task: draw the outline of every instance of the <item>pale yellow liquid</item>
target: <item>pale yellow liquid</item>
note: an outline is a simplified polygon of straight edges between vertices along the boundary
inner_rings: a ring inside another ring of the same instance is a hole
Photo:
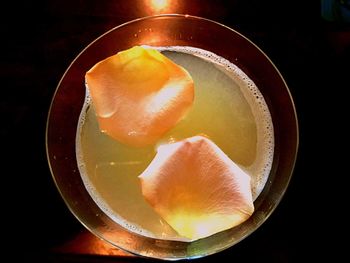
[[[85,186],[97,204],[114,220],[130,230],[149,236],[167,239],[180,239],[178,235],[163,219],[158,216],[143,198],[138,177],[149,164],[155,155],[157,146],[161,144],[172,142],[200,134],[205,134],[215,143],[234,161],[250,174],[252,178],[253,199],[257,197],[266,182],[271,164],[273,149],[273,134],[271,120],[266,106],[258,90],[252,89],[252,85],[247,82],[246,77],[242,72],[233,70],[226,71],[227,65],[221,65],[207,61],[214,58],[207,56],[206,60],[192,54],[181,53],[184,52],[198,53],[197,55],[207,54],[188,49],[174,48],[183,52],[165,51],[164,54],[178,64],[184,67],[191,75],[195,84],[195,99],[192,107],[184,119],[155,144],[144,148],[135,148],[124,145],[100,132],[94,110],[88,97],[83,110],[77,136],[77,156],[79,167]],[[256,91],[260,97],[256,99]],[[249,87],[245,87],[247,83]]]

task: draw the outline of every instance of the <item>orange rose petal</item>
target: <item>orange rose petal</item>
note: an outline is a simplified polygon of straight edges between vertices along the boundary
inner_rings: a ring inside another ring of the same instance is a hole
[[[156,50],[136,46],[130,49],[118,53],[98,63],[86,73],[86,80],[96,112],[101,130],[115,139],[123,143],[134,146],[145,146],[154,143],[163,135],[172,128],[182,119],[194,101],[194,86],[192,78],[187,71],[170,60]]]
[[[162,218],[181,235],[192,240],[203,238],[238,225],[248,219],[254,211],[250,182],[250,176],[241,169],[210,140],[200,135],[171,144],[163,145],[158,148],[157,154],[146,170],[139,176],[144,197]]]

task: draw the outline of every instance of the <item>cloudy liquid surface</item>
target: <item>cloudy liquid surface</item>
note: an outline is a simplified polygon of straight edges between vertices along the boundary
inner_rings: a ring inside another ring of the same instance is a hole
[[[254,201],[262,190],[268,178],[272,163],[274,146],[273,126],[268,108],[260,92],[253,82],[236,66],[225,59],[205,50],[188,47],[156,47],[166,56],[186,69],[192,76],[195,86],[195,99],[192,107],[185,118],[159,140],[156,144],[142,148],[137,148],[126,146],[100,132],[96,116],[88,93],[81,113],[77,131],[76,144],[77,159],[80,172],[85,186],[92,198],[103,211],[112,219],[126,228],[134,232],[151,237],[180,240],[182,239],[152,208],[143,198],[138,177],[146,168],[154,157],[158,145],[173,142],[200,134],[204,134],[216,144],[236,163],[251,176],[252,193]]]

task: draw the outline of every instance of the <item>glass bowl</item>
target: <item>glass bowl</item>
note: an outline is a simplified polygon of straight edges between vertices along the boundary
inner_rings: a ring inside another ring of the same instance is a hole
[[[46,141],[48,160],[53,178],[60,193],[69,209],[80,222],[95,235],[115,246],[131,253],[142,256],[170,260],[196,258],[205,256],[219,252],[236,244],[255,231],[270,215],[279,203],[286,190],[291,177],[296,158],[298,145],[298,128],[296,112],[291,95],[286,84],[278,70],[271,61],[255,44],[238,32],[226,26],[207,19],[185,15],[160,15],[134,20],[116,27],[102,35],[85,48],[72,62],[59,83],[52,101],[47,122]],[[88,193],[80,176],[76,158],[75,145],[77,126],[80,113],[84,102],[85,94],[84,75],[97,62],[120,51],[136,45],[165,46],[191,46],[210,51],[233,62],[247,74],[255,83],[262,93],[269,108],[273,120],[275,139],[275,148],[272,168],[267,182],[262,192],[254,202],[255,212],[247,221],[237,227],[224,231],[209,237],[192,242],[187,242],[163,240],[142,236],[129,231],[110,219],[96,204]]]

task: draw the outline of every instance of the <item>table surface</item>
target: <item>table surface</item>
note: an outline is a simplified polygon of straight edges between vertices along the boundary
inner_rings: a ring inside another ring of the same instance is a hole
[[[172,0],[91,1],[51,0],[47,1],[16,3],[4,9],[11,15],[4,19],[3,28],[6,38],[1,39],[4,46],[0,67],[5,85],[1,102],[1,111],[5,119],[0,129],[6,152],[5,171],[11,168],[12,173],[4,172],[4,176],[14,180],[7,186],[13,186],[20,199],[11,199],[16,195],[7,196],[11,200],[5,210],[11,222],[8,226],[10,248],[16,251],[13,255],[35,260],[45,256],[46,262],[136,262],[140,260],[99,240],[85,230],[68,210],[54,185],[48,166],[45,151],[45,125],[51,99],[61,77],[75,56],[92,41],[108,30],[124,22],[143,16],[164,13],[179,13],[205,17],[222,23],[237,30],[257,44],[273,61],[284,77],[294,98],[299,118],[300,132],[300,148],[293,177],[285,197],[270,218],[253,234],[235,246],[222,252],[197,261],[206,262],[213,260],[231,259],[256,262],[262,259],[271,262],[295,262],[307,257],[325,256],[328,251],[318,248],[314,251],[310,245],[326,237],[315,226],[315,215],[320,214],[325,222],[330,222],[331,217],[326,207],[331,207],[332,201],[319,190],[332,187],[327,181],[327,174],[335,172],[334,168],[318,164],[327,162],[323,151],[332,149],[334,143],[330,140],[320,140],[314,136],[316,130],[330,137],[333,121],[324,123],[324,116],[328,116],[329,103],[339,99],[328,90],[344,87],[347,72],[345,66],[350,54],[350,26],[340,22],[330,22],[322,19],[319,6],[305,3],[283,3],[286,1],[188,1]],[[335,107],[340,113],[344,106],[340,103]],[[337,131],[337,136],[341,136],[342,131]]]

